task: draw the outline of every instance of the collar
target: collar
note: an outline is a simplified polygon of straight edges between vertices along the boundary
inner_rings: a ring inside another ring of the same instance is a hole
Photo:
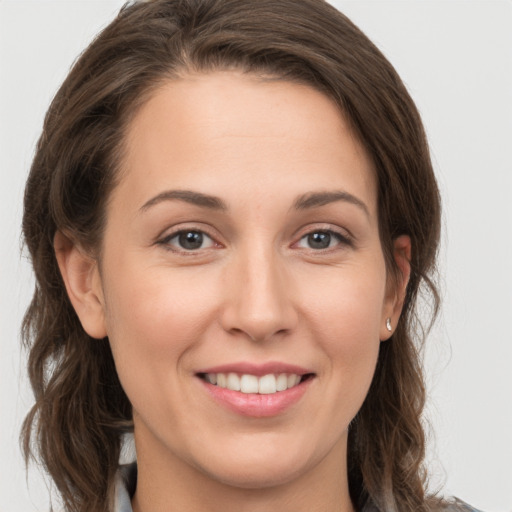
[[[114,512],[132,512],[131,499],[135,492],[137,477],[137,465],[135,461],[134,463],[120,465],[119,469],[116,476],[114,506]]]

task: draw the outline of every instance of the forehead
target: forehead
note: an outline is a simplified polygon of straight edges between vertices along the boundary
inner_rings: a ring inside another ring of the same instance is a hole
[[[272,80],[236,72],[216,72],[208,74],[188,75],[180,79],[168,81],[153,94],[132,119],[127,130],[120,188],[129,188],[137,203],[142,204],[147,197],[163,188],[192,188],[222,196],[234,187],[252,190],[280,188],[280,193],[301,194],[308,188],[329,189],[341,186],[366,197],[370,211],[376,204],[376,187],[372,162],[332,100],[312,87],[279,80]]]

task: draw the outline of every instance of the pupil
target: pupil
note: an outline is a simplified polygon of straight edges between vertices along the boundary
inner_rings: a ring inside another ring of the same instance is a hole
[[[185,249],[191,250],[200,248],[203,242],[203,237],[202,233],[196,232],[187,232],[179,234],[179,242],[181,246]]]
[[[321,232],[316,232],[318,233],[313,233],[308,236],[308,242],[310,247],[318,249],[324,249],[329,247],[331,239],[331,235],[329,233]]]

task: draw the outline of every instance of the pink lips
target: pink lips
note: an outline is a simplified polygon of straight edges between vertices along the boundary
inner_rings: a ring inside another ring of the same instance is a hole
[[[205,380],[199,379],[206,391],[217,403],[238,414],[253,417],[270,417],[282,413],[299,401],[308,389],[313,379],[306,379],[299,384],[286,390],[270,394],[244,393],[227,389],[211,384]],[[224,373],[251,374],[259,377],[273,373],[278,374],[296,374],[301,376],[313,373],[305,369],[297,366],[275,362],[270,362],[262,365],[257,365],[250,363],[242,363],[223,365],[202,369],[196,374],[217,373]]]
[[[254,375],[258,377],[269,374],[291,373],[301,375],[312,373],[311,371],[295,365],[277,362],[269,362],[262,364],[257,364],[246,362],[242,362],[238,363],[221,365],[200,370],[196,373],[226,373],[249,374]]]

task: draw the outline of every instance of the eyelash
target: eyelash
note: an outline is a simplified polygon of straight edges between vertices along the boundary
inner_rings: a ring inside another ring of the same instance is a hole
[[[339,246],[352,247],[354,246],[353,241],[349,236],[334,230],[326,228],[327,229],[316,229],[309,231],[303,235],[295,245],[299,244],[303,240],[314,235],[328,235],[329,245],[333,238],[338,241],[335,248],[330,246],[323,248],[319,248],[305,247],[305,249],[315,252],[323,252],[336,250]]]
[[[181,229],[177,231],[171,233],[167,235],[157,242],[157,243],[165,248],[170,251],[187,255],[192,255],[197,254],[199,250],[203,249],[208,249],[218,247],[222,244],[215,242],[214,238],[202,229],[188,228],[190,229]],[[180,236],[189,234],[193,234],[200,235],[203,242],[205,237],[211,241],[211,245],[208,247],[200,247],[196,249],[186,249],[182,247],[175,247],[170,243],[174,239],[179,239]]]
[[[157,242],[160,245],[170,251],[187,255],[196,255],[200,250],[223,247],[222,245],[214,240],[215,239],[202,229],[188,228],[190,229],[181,229],[167,235]],[[343,234],[332,229],[324,228],[326,229],[314,229],[307,232],[300,237],[298,241],[292,245],[296,246],[302,241],[313,235],[328,235],[329,246],[324,248],[302,247],[305,249],[317,253],[330,252],[334,250],[339,246],[352,247],[354,246],[351,236]],[[200,247],[193,249],[188,249],[181,247],[175,247],[170,243],[174,239],[179,239],[183,235],[189,235],[191,234],[200,235],[202,243],[205,237],[210,240],[211,244],[207,247]],[[336,247],[331,247],[330,244],[333,238],[337,241]]]

